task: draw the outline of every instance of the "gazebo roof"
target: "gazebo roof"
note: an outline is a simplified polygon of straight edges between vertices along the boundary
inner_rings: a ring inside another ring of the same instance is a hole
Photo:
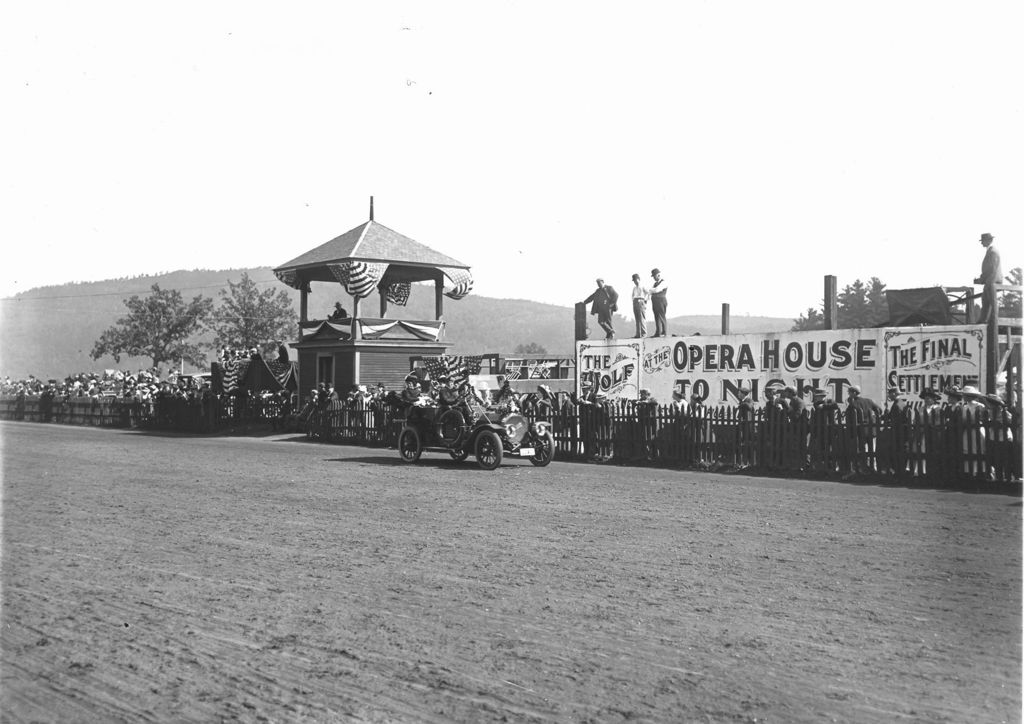
[[[432,249],[377,222],[370,220],[319,246],[275,268],[275,272],[295,271],[305,281],[332,281],[336,280],[326,265],[354,261],[389,264],[393,267],[401,267],[403,272],[400,276],[407,280],[416,281],[434,278],[437,270],[455,269],[468,270],[469,266],[460,261]],[[421,268],[421,274],[417,274],[416,268]]]

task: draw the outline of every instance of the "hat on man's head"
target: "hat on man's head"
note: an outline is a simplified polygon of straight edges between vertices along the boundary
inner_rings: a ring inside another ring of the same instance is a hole
[[[935,389],[931,387],[925,387],[920,393],[919,395],[921,399],[939,399],[940,397],[939,393]]]
[[[994,239],[993,235],[989,233],[982,233],[979,241],[988,242],[992,242]]]
[[[651,272],[652,275],[661,274],[660,269],[656,268],[653,268]]]
[[[419,376],[414,373],[410,373],[405,377],[404,382],[412,382],[419,383],[420,381]]]
[[[631,279],[634,280],[638,280],[640,279],[640,275],[637,273],[633,273]]]
[[[981,396],[979,389],[975,386],[968,385],[963,387],[961,391],[964,397],[977,397]]]
[[[744,383],[739,386],[739,391],[745,393],[750,393],[751,390],[749,386],[745,383]]]
[[[853,394],[860,395],[861,393],[861,388],[857,385],[851,385],[849,388],[848,392]]]
[[[1005,406],[1005,401],[997,394],[988,394],[984,396],[985,400],[991,403],[1001,407]]]
[[[828,395],[824,389],[814,389],[812,393],[813,398],[817,400],[818,399],[823,399]]]
[[[963,396],[961,389],[957,386],[949,386],[944,389],[944,394],[950,398],[961,399]]]

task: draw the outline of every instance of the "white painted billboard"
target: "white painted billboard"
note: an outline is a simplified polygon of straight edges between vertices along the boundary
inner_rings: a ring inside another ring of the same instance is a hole
[[[686,395],[697,394],[710,405],[735,403],[740,385],[747,384],[756,403],[762,401],[764,388],[775,381],[802,389],[808,386],[823,390],[835,400],[845,400],[849,385],[859,385],[864,395],[882,402],[890,385],[915,396],[926,385],[940,390],[949,385],[980,385],[984,377],[984,327],[979,325],[900,328],[884,328],[710,336],[581,341],[577,343],[577,381],[589,377],[611,398],[635,399],[642,387],[650,389],[656,400],[667,403],[676,388]]]

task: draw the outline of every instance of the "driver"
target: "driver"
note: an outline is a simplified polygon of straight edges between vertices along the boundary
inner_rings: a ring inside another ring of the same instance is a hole
[[[446,407],[450,407],[456,404],[458,400],[458,396],[451,386],[450,376],[443,373],[438,375],[436,379],[437,393],[437,397],[442,406]]]
[[[497,397],[497,406],[499,410],[504,410],[508,412],[517,412],[519,408],[518,403],[518,397],[512,388],[509,380],[505,378]]]

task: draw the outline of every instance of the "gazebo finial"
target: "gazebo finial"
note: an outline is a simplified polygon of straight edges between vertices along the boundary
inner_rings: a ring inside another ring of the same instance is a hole
[[[370,199],[369,221],[373,221],[374,219],[374,214],[373,197],[371,194]]]

